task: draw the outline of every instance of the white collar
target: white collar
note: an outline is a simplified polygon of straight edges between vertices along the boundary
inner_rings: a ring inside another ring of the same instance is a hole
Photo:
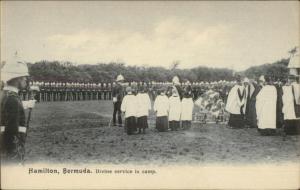
[[[3,90],[11,91],[17,93],[19,92],[19,89],[13,86],[10,86],[8,85],[4,87]]]

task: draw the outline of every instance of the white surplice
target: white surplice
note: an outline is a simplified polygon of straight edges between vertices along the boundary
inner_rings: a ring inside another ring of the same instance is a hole
[[[169,121],[180,121],[181,111],[181,102],[179,96],[171,96],[169,99]]]
[[[122,101],[121,107],[121,111],[124,112],[125,112],[125,118],[131,117],[132,116],[136,117],[137,116],[137,112],[138,112],[136,104],[137,100],[135,95],[131,94],[129,94],[125,96]]]
[[[275,87],[276,86],[269,85],[265,85],[258,94],[256,98],[256,102],[257,122],[258,128],[263,129],[276,129],[276,109],[277,95],[277,91]]]
[[[192,98],[183,98],[181,104],[181,120],[184,121],[191,121],[192,119],[193,111],[194,103]]]
[[[138,93],[136,96],[137,100],[137,104],[136,105],[138,110],[137,115],[137,117],[148,116],[149,112],[150,109],[151,111],[151,103],[149,95],[146,93]]]
[[[297,118],[295,112],[295,108],[294,101],[298,102],[295,100],[299,99],[299,94],[298,92],[297,94],[297,89],[299,93],[299,85],[298,83],[298,87],[295,83],[294,85],[284,86],[283,87],[283,97],[282,95],[283,106],[282,111],[284,115],[284,120],[289,120],[300,119],[300,118]],[[293,92],[292,87],[293,89],[294,87],[294,95]]]
[[[165,95],[158,95],[155,100],[153,108],[157,113],[157,117],[166,116],[168,116],[169,108],[169,101],[167,96]]]
[[[232,114],[241,114],[241,110],[240,112],[241,106],[245,103],[245,99],[243,97],[241,101],[238,94],[238,90],[240,90],[240,93],[243,93],[244,87],[244,86],[239,85],[235,85],[230,91],[228,95],[226,106],[225,108],[226,110],[227,111]]]

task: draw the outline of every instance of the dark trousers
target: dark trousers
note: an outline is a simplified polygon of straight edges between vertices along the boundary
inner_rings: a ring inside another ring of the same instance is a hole
[[[122,102],[118,101],[114,103],[113,119],[113,123],[115,126],[116,122],[116,115],[118,115],[118,124],[122,125],[120,124],[122,124],[121,111],[121,103]]]

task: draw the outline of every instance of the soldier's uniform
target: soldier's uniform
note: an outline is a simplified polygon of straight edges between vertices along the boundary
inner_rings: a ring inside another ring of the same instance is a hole
[[[121,110],[121,106],[124,94],[123,93],[123,88],[121,84],[119,82],[124,80],[124,77],[121,75],[120,74],[117,78],[117,81],[116,85],[112,90],[113,103],[114,107],[113,116],[113,124],[116,125],[116,115],[118,115],[118,123],[120,127],[122,124]]]
[[[1,102],[0,117],[1,141],[0,145],[1,151],[1,161],[7,162],[22,162],[24,157],[25,151],[25,141],[28,124],[25,123],[25,112],[22,101],[19,95],[21,89],[26,88],[25,81],[25,77],[29,77],[28,68],[25,63],[18,61],[17,57],[14,58],[16,59],[9,64],[3,66],[1,73],[1,78],[6,84],[6,85],[1,92],[0,101]],[[31,100],[26,102],[26,107],[33,108],[35,101]],[[17,86],[21,88],[19,89],[17,87]]]
[[[3,98],[1,104],[1,133],[2,139],[1,148],[4,159],[8,159],[11,161],[20,161],[23,159],[25,152],[25,140],[27,127],[26,129],[25,124],[25,112],[23,107],[22,102],[18,94],[18,91],[8,90],[4,90],[3,94]]]

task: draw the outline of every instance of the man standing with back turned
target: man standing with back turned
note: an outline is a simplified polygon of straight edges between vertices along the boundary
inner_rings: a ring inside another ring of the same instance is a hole
[[[118,123],[119,127],[122,127],[121,107],[122,102],[124,94],[123,89],[122,82],[124,81],[124,77],[122,75],[118,75],[116,80],[116,84],[113,88],[112,91],[113,103],[114,107],[113,116],[113,125],[116,126],[117,126],[116,121],[116,115],[118,115]]]
[[[18,94],[20,90],[26,89],[28,84],[28,68],[26,64],[17,60],[17,56],[13,61],[5,64],[1,71],[1,79],[6,83],[3,91],[3,95],[0,102],[1,102],[1,161],[12,163],[20,163],[24,160],[25,150],[25,144],[26,136],[28,128],[28,120],[26,125],[25,113],[25,109],[29,108],[33,108],[35,104],[35,100],[25,101],[22,102]]]

